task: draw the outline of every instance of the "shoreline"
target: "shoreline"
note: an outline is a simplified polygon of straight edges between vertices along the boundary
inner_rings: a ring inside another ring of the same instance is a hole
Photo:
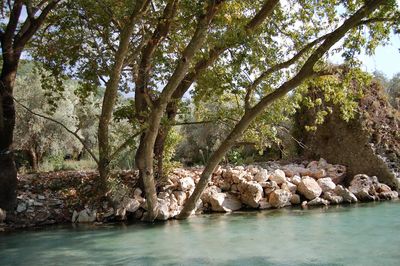
[[[321,159],[317,161],[305,162],[298,164],[293,163],[284,165],[276,162],[270,162],[257,165],[239,166],[219,166],[214,173],[196,209],[196,214],[219,212],[234,212],[241,211],[250,212],[267,209],[294,207],[305,208],[317,206],[340,205],[350,203],[398,199],[398,193],[386,185],[379,182],[377,178],[360,174],[353,177],[349,187],[343,186],[346,175],[346,167],[339,165],[332,165]],[[136,187],[137,179],[137,173],[133,171],[120,171],[116,180],[122,181],[114,188],[113,203],[103,202],[102,206],[90,205],[90,193],[94,185],[96,171],[82,172],[66,172],[43,173],[19,176],[18,203],[14,212],[7,215],[6,224],[0,225],[0,232],[22,230],[28,228],[39,228],[55,225],[61,225],[73,223],[87,223],[97,225],[136,221],[140,221],[146,211],[146,201],[140,189]],[[201,168],[179,168],[172,171],[158,193],[160,211],[157,220],[164,220],[175,219],[187,199],[193,191],[201,172]]]

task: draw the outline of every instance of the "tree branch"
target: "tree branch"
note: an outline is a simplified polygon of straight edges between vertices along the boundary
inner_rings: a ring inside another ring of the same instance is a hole
[[[266,77],[275,72],[281,70],[290,66],[296,62],[299,59],[308,51],[317,44],[327,38],[332,33],[328,33],[320,37],[309,43],[305,46],[296,54],[290,59],[284,62],[279,63],[271,67],[259,75],[250,86],[248,86],[246,90],[245,101],[245,110],[249,110],[251,108],[250,104],[251,96],[252,94],[255,90]]]
[[[141,134],[143,133],[143,130],[140,131],[131,136],[127,139],[111,154],[110,159],[110,160],[114,160],[116,156],[124,150],[130,143],[132,141]]]

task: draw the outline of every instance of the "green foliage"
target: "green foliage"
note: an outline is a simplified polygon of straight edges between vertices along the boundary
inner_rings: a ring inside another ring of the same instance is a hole
[[[178,167],[182,165],[179,162],[175,160],[176,150],[178,145],[182,140],[183,138],[179,131],[175,128],[172,128],[168,133],[167,137],[166,137],[163,156],[162,161],[163,159],[163,171],[164,175],[168,175],[173,169]]]

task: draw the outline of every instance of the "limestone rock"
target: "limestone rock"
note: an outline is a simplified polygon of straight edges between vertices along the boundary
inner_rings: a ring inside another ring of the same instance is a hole
[[[322,178],[317,180],[318,185],[320,186],[323,192],[325,192],[329,191],[334,190],[336,186],[334,182],[333,182],[331,178],[327,177],[326,178]]]
[[[265,183],[263,187],[264,187],[265,194],[268,195],[272,192],[277,189],[279,189],[279,188],[278,184],[274,181],[269,181]]]
[[[243,182],[238,185],[238,189],[240,193],[240,198],[243,203],[251,207],[256,208],[259,206],[259,202],[263,196],[263,189],[260,184],[254,181],[250,181],[252,182]]]
[[[287,181],[286,179],[286,175],[285,175],[284,171],[280,170],[281,169],[276,169],[274,172],[269,178],[271,181],[274,181],[279,185]]]
[[[269,181],[268,180],[269,178],[268,171],[264,169],[260,170],[254,177],[254,180],[260,183],[263,182]]]
[[[158,213],[156,219],[161,220],[167,220],[170,216],[169,208],[168,203],[168,201],[164,199],[158,199]]]
[[[329,203],[329,201],[321,198],[319,197],[316,198],[308,202],[307,205],[312,206],[324,205],[328,205]]]
[[[296,185],[290,182],[286,182],[281,185],[281,189],[287,190],[288,191],[292,193],[292,194],[296,193],[297,187]]]
[[[380,199],[389,200],[393,200],[398,198],[399,196],[397,191],[392,191],[388,192],[383,192],[379,193],[379,197]]]
[[[3,223],[6,219],[6,211],[0,208],[0,223]]]
[[[292,195],[289,191],[282,189],[278,189],[274,191],[269,195],[269,202],[271,206],[277,208],[281,208],[285,206],[290,205],[290,202]]]
[[[211,209],[212,211],[221,212],[230,212],[238,210],[242,207],[242,204],[238,198],[232,194],[228,193],[214,193],[209,197],[209,201],[208,201],[211,205]]]
[[[179,186],[182,191],[186,191],[194,189],[195,185],[194,180],[190,177],[186,177],[179,180]]]
[[[322,190],[320,186],[318,184],[313,178],[309,177],[305,176],[307,177],[303,177],[301,182],[299,184],[297,189],[303,196],[309,200],[311,200],[315,198],[320,196],[322,192]]]
[[[91,211],[90,209],[85,208],[84,210],[80,211],[76,220],[76,222],[81,223],[91,223],[95,221],[96,219],[96,214],[97,214],[96,210]]]
[[[340,196],[342,197],[344,202],[353,203],[353,202],[357,202],[358,200],[356,196],[346,188],[340,185],[337,185],[334,191],[336,195]]]
[[[324,192],[323,197],[324,199],[329,201],[330,203],[335,204],[339,204],[343,202],[343,197],[335,194],[333,191],[326,191],[328,192]]]
[[[139,201],[135,199],[130,198],[126,198],[123,203],[123,207],[127,210],[125,211],[133,213],[135,212],[139,209],[140,205]]]
[[[327,176],[331,177],[332,181],[337,185],[342,183],[346,175],[346,167],[342,165],[333,165],[327,169]]]
[[[294,205],[299,205],[301,202],[300,195],[296,194],[292,194],[290,201],[291,204]]]
[[[370,177],[364,174],[360,174],[355,176],[354,177],[350,184],[349,190],[360,200],[376,200],[378,199],[377,192],[375,188],[379,183],[376,177]]]
[[[298,186],[301,181],[301,177],[297,175],[295,175],[291,178],[291,182],[297,186]]]

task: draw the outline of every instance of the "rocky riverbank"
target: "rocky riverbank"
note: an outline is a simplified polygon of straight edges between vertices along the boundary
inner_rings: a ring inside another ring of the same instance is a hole
[[[347,203],[354,203],[360,201],[389,200],[398,198],[398,193],[386,185],[378,182],[378,178],[360,174],[354,176],[348,188],[342,183],[346,175],[346,168],[341,165],[331,165],[323,159],[318,161],[304,162],[297,164],[281,164],[274,162],[255,165],[230,167],[217,167],[208,186],[197,205],[196,213],[209,212],[232,212],[243,209],[260,209],[281,208],[289,206],[301,206],[305,208],[312,206]],[[94,186],[95,172],[61,172],[33,175],[19,176],[18,203],[14,212],[0,211],[0,230],[38,226],[59,223],[78,223],[93,222],[100,223],[133,219],[140,220],[146,212],[146,201],[141,190],[137,186],[137,172],[120,172],[114,179],[111,202],[103,202],[102,206],[91,205],[89,200]],[[159,187],[159,214],[157,219],[164,220],[173,218],[178,215],[184,204],[193,191],[201,175],[202,168],[180,168],[173,171],[169,176]]]

